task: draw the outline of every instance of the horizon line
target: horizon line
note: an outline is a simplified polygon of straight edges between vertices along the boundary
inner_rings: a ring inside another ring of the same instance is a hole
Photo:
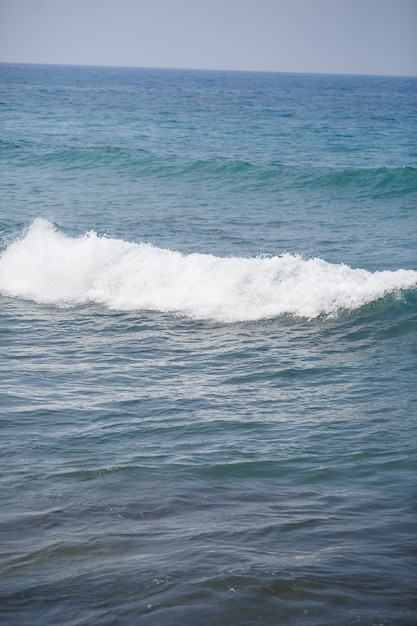
[[[127,65],[96,63],[76,63],[25,61],[4,61],[0,60],[0,65],[27,65],[40,66],[63,67],[97,68],[110,69],[132,69],[173,71],[210,72],[268,74],[287,74],[329,76],[371,77],[400,78],[417,78],[417,74],[398,74],[370,73],[364,72],[358,73],[343,71],[312,71],[290,70],[241,69],[221,68],[181,67],[165,66]]]

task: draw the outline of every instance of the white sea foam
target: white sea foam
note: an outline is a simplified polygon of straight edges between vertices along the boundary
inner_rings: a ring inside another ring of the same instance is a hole
[[[51,223],[42,219],[36,219],[23,238],[11,244],[0,257],[0,290],[2,294],[60,306],[73,306],[91,302],[101,304],[116,310],[149,310],[180,314],[194,318],[230,322],[272,318],[286,313],[311,319],[323,314],[332,315],[344,309],[354,309],[380,298],[391,292],[417,287],[417,272],[410,270],[371,272],[341,264],[332,264],[318,258],[306,259],[288,254],[272,257],[243,258],[237,257],[224,258],[205,254],[184,254],[142,243],[134,243],[98,236],[93,231],[79,238],[71,238],[57,231]]]

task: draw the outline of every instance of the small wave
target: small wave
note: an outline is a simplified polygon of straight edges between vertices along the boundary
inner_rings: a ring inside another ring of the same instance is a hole
[[[211,160],[185,163],[154,164],[155,173],[168,171],[172,174],[178,174],[192,176],[198,174],[200,180],[204,178],[239,182],[247,188],[264,188],[268,186],[281,189],[285,188],[305,190],[326,189],[334,189],[338,191],[344,189],[354,192],[360,192],[376,198],[401,196],[417,192],[417,169],[412,167],[347,168],[336,168],[306,165],[291,165],[278,162],[264,163],[258,163],[236,160],[231,161]]]
[[[73,239],[61,233],[49,221],[39,218],[30,227],[23,237],[10,245],[0,257],[0,292],[5,295],[63,307],[95,303],[120,311],[154,311],[182,315],[197,319],[225,322],[252,321],[288,315],[312,319],[324,315],[333,316],[343,310],[354,310],[384,297],[417,287],[417,272],[405,269],[375,272],[350,267],[344,264],[331,264],[319,258],[305,259],[300,256],[288,254],[270,257],[220,257],[208,254],[185,254],[144,243],[131,243],[121,240],[98,236],[94,231]]]
[[[5,148],[16,151],[19,158],[16,163],[21,166],[34,165],[38,167],[63,171],[83,172],[87,170],[117,172],[122,175],[135,176],[146,174],[166,179],[180,176],[190,180],[207,181],[228,181],[234,184],[240,184],[246,188],[285,188],[306,190],[323,189],[343,189],[362,191],[375,197],[392,197],[417,192],[417,169],[413,167],[337,168],[305,164],[288,164],[279,161],[263,162],[223,158],[203,159],[170,155],[163,150],[154,152],[146,149],[131,149],[115,145],[69,146],[44,152],[40,150],[28,151],[22,155],[18,149],[21,145],[5,143]]]
[[[397,167],[393,168],[381,167],[375,168],[331,169],[327,170],[319,168],[311,171],[310,176],[306,176],[305,185],[310,185],[328,188],[327,187],[364,189],[369,194],[378,197],[389,197],[417,192],[417,169],[412,167]]]

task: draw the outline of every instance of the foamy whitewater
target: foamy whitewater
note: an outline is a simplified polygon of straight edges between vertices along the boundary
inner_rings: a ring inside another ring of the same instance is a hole
[[[343,310],[356,309],[391,293],[400,297],[402,290],[417,287],[417,271],[407,270],[370,272],[340,264],[331,264],[317,258],[307,260],[290,254],[267,258],[218,257],[205,254],[183,254],[142,243],[136,244],[99,236],[92,232],[77,238],[70,238],[59,232],[47,220],[37,219],[23,238],[10,245],[0,258],[0,290],[3,294],[61,306],[74,306],[89,303],[103,304],[111,309],[123,311],[154,311],[181,314],[194,318],[226,322],[234,322],[267,319],[286,314],[309,318],[335,314]]]
[[[136,626],[413,626],[417,623],[416,352],[417,308],[417,79],[409,78],[327,76],[0,64],[0,622],[9,626],[72,626],[84,624]]]

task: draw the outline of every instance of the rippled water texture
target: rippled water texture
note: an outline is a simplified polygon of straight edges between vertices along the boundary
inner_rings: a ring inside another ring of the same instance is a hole
[[[417,181],[416,79],[0,65],[1,148],[0,153],[0,619],[6,625],[128,624],[146,626],[354,625],[414,626],[417,620],[416,366],[417,260],[415,252]]]

